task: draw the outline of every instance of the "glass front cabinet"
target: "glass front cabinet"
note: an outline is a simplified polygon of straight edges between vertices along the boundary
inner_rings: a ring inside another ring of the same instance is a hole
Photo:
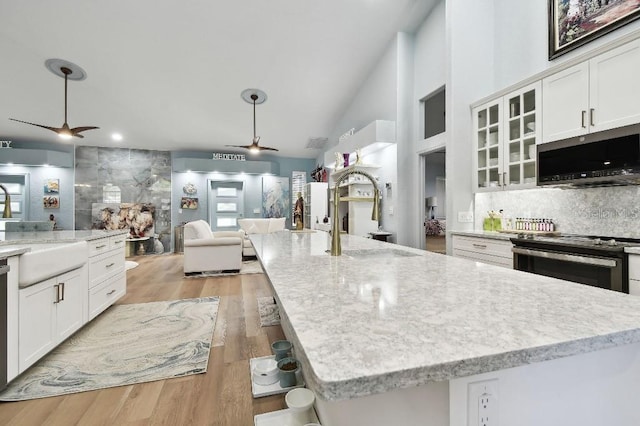
[[[536,186],[536,145],[540,139],[540,81],[473,109],[474,147],[476,171],[474,178],[475,192],[532,187]]]

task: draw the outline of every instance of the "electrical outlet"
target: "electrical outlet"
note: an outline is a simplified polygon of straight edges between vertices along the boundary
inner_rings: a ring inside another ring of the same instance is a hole
[[[478,399],[478,426],[493,426],[497,418],[495,413],[494,406],[496,405],[496,401],[491,393],[482,393]]]
[[[498,379],[493,379],[484,381],[471,383],[468,384],[468,401],[467,408],[468,426],[499,426],[498,419]]]
[[[463,223],[472,223],[473,221],[473,212],[469,211],[466,211],[462,212],[458,212],[458,222]]]

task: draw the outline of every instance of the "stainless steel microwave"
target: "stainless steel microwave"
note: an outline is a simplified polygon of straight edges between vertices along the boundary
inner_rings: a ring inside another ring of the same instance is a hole
[[[537,182],[540,187],[548,185],[573,187],[596,186],[640,185],[640,123],[610,130],[583,135],[538,145],[537,150]]]

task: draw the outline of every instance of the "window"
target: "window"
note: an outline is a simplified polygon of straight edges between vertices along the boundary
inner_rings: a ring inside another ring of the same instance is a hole
[[[424,109],[424,139],[427,139],[438,134],[442,133],[446,130],[445,125],[446,110],[445,103],[446,97],[445,86],[442,87],[433,92],[423,99],[422,101]]]

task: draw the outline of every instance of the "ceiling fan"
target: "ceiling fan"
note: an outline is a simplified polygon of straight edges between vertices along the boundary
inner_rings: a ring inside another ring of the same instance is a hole
[[[45,66],[53,73],[65,79],[64,108],[64,123],[60,128],[43,125],[10,118],[10,120],[35,126],[50,130],[56,132],[62,139],[70,139],[74,136],[80,138],[85,137],[79,133],[86,131],[100,128],[93,126],[86,126],[70,128],[67,122],[67,85],[68,79],[75,80],[82,80],[86,78],[86,74],[82,68],[70,62],[59,59],[49,59],[45,62]]]
[[[241,97],[247,102],[253,104],[253,139],[251,145],[225,145],[227,146],[247,149],[253,153],[257,153],[263,150],[278,151],[278,149],[264,146],[259,146],[260,136],[256,136],[256,119],[255,108],[256,104],[261,104],[265,102],[267,98],[266,93],[258,89],[246,89],[241,93]]]

